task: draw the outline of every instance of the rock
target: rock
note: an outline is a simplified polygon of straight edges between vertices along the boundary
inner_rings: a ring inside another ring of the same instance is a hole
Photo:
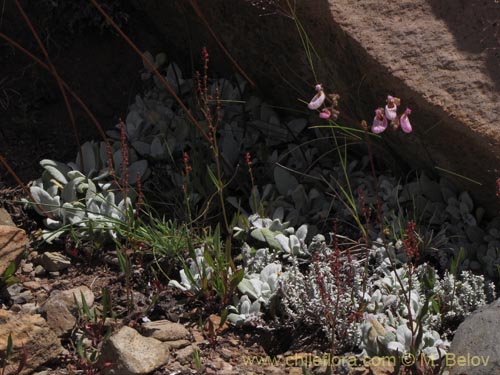
[[[211,314],[208,318],[204,326],[205,330],[209,333],[210,336],[214,337],[218,334],[225,332],[229,327],[228,323],[226,321],[222,326],[220,325],[221,321],[221,317],[215,314]]]
[[[148,374],[163,365],[168,361],[170,356],[168,346],[153,338],[141,336],[137,331],[125,325],[116,333],[111,336],[103,345],[100,365],[103,375],[131,375]],[[104,366],[107,362],[110,366]]]
[[[28,241],[25,231],[14,226],[0,225],[0,275],[3,275],[8,268],[13,263],[15,263],[17,267],[27,247]]]
[[[34,260],[40,265],[48,272],[57,272],[65,269],[69,267],[71,263],[69,258],[59,253],[55,252],[45,252]]]
[[[30,262],[28,263],[26,263],[22,264],[21,268],[23,273],[27,273],[27,274],[31,273],[34,269],[34,267],[32,263]]]
[[[160,320],[152,322],[144,323],[142,326],[142,331],[144,335],[148,337],[152,337],[161,341],[173,341],[185,339],[189,336],[189,332],[183,325],[179,323],[175,323],[167,320]]]
[[[14,311],[14,306],[16,306],[16,309],[20,312],[24,314],[34,314],[38,313],[38,307],[37,303],[30,302],[32,303],[27,303],[20,305],[13,305],[10,309]]]
[[[46,273],[46,271],[43,266],[39,265],[37,265],[34,270],[35,276],[40,277],[44,276]]]
[[[75,326],[78,313],[78,307],[82,305],[82,293],[88,306],[92,307],[94,300],[94,295],[88,287],[84,286],[79,287],[64,291],[54,291],[43,305],[40,310],[46,318],[48,324],[59,337],[67,333]],[[75,304],[75,296],[77,301],[78,305]]]
[[[458,375],[462,374],[473,375],[487,375],[500,373],[500,349],[498,335],[500,331],[500,298],[489,305],[480,308],[469,316],[458,328],[456,332],[447,355],[444,362],[450,367],[450,375]],[[460,361],[465,362],[460,366]]]
[[[51,330],[44,319],[38,314],[30,315],[12,312],[5,310],[0,310],[0,352],[4,352],[6,348],[9,334],[11,334],[14,347],[14,353],[12,357],[12,363],[18,364],[23,352],[23,345],[28,357],[24,370],[20,374],[28,374],[33,373],[36,368],[51,360],[55,359],[64,350],[55,334]]]
[[[170,347],[170,349],[179,349],[185,347],[190,344],[190,341],[186,340],[176,340],[174,341],[167,341],[164,343]]]
[[[190,363],[193,361],[193,357],[194,351],[197,348],[193,344],[182,349],[176,351],[175,353],[176,359],[179,363],[184,364]]]
[[[24,282],[23,285],[25,287],[32,290],[37,290],[43,287],[41,285],[38,281],[26,281],[28,282]]]
[[[0,208],[0,225],[10,226],[15,227],[15,225],[10,215],[4,208]]]

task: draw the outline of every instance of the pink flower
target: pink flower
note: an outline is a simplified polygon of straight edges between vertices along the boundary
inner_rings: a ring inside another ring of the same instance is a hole
[[[321,84],[317,84],[314,89],[318,92],[317,93],[308,104],[308,108],[312,110],[318,109],[324,102],[326,97]]]
[[[389,95],[387,98],[387,104],[385,107],[385,115],[387,119],[387,120],[392,121],[397,117],[397,106],[395,102],[395,98]]]
[[[378,108],[377,110],[376,108],[375,114],[376,114],[373,120],[373,125],[372,123],[371,131],[376,134],[379,134],[385,131],[388,125],[387,118],[384,116],[382,108]]]
[[[320,118],[325,119],[329,119],[331,117],[331,113],[329,109],[327,108],[323,108],[320,114],[319,115]]]
[[[407,108],[403,114],[401,116],[400,121],[400,125],[403,132],[407,133],[411,133],[412,131],[412,126],[409,119],[408,115],[412,114],[411,113],[411,109],[409,108]]]

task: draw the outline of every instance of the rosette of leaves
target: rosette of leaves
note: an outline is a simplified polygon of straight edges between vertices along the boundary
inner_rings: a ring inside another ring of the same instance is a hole
[[[236,325],[241,325],[250,321],[257,320],[262,315],[260,311],[261,307],[261,303],[256,299],[253,303],[247,295],[243,295],[239,300],[235,306],[231,305],[227,307],[229,312],[227,319],[231,322]]]
[[[282,265],[279,263],[270,263],[258,274],[246,274],[238,285],[238,290],[243,294],[248,296],[253,300],[259,301],[265,305],[269,304],[272,297],[277,291],[279,284],[279,280],[282,275]]]
[[[67,164],[51,160],[44,159],[39,163],[44,169],[42,177],[35,181],[29,189],[35,202],[29,202],[35,209],[37,213],[45,217],[44,222],[48,229],[44,234],[44,238],[50,241],[60,236],[70,226],[76,226],[85,238],[85,231],[90,229],[96,232],[109,229],[114,225],[125,220],[127,212],[131,205],[131,196],[125,202],[121,192],[116,194],[112,191],[114,184],[108,170],[106,147],[104,143],[86,142],[82,146],[75,162]],[[131,185],[135,183],[138,175],[144,180],[149,173],[146,160],[132,160],[132,164],[128,167],[129,178],[126,183]],[[113,155],[115,165],[121,165],[121,151],[117,150]],[[116,171],[116,178],[120,179],[121,171]],[[133,192],[129,194],[133,197]]]
[[[236,238],[244,238],[244,234],[249,234],[250,238],[255,241],[262,242],[274,250],[282,253],[285,258],[292,257],[308,257],[311,255],[306,244],[306,240],[308,233],[308,225],[304,224],[296,230],[286,222],[283,224],[279,218],[272,219],[266,218],[261,218],[259,215],[255,214],[247,218],[240,217],[240,221],[241,227],[234,227]],[[318,241],[325,238],[321,236],[316,238]]]
[[[414,348],[416,340],[413,333],[408,326],[408,323],[400,319],[388,319],[386,324],[383,324],[378,321],[378,317],[371,314],[368,314],[361,326],[362,338],[362,342],[361,346],[362,350],[361,356],[368,356],[370,357],[382,355],[395,355],[401,358],[408,354],[417,355],[423,354],[428,358],[432,360],[437,360],[441,358],[445,355],[449,345],[448,341],[442,340],[438,332],[431,330],[425,330],[422,334],[418,347]]]

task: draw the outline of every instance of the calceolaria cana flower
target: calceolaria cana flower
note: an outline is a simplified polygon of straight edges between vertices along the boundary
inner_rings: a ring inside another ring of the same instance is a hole
[[[323,108],[320,114],[319,115],[320,118],[325,119],[329,119],[331,116],[332,115],[329,109],[327,108]]]
[[[387,98],[387,103],[385,107],[385,115],[388,121],[392,121],[396,119],[397,117],[397,107],[400,103],[400,100],[389,95]]]
[[[372,133],[379,134],[386,130],[389,123],[395,132],[401,126],[403,133],[411,133],[413,129],[408,116],[411,114],[411,110],[408,107],[405,111],[399,118],[396,110],[401,103],[400,99],[389,95],[387,98],[387,102],[385,109],[380,107],[375,110],[375,115],[371,129]]]
[[[318,109],[322,106],[324,102],[326,97],[321,84],[316,84],[315,89],[317,93],[312,99],[309,103],[308,106],[309,109],[314,110]]]
[[[376,134],[379,134],[385,131],[387,127],[388,123],[387,124],[387,119],[384,115],[384,111],[382,108],[378,108],[375,112],[375,116],[373,120],[373,125],[372,123],[371,131]]]
[[[408,115],[412,114],[411,113],[411,109],[409,108],[407,108],[400,118],[400,125],[403,132],[407,133],[411,133],[412,131],[412,126],[409,119]]]

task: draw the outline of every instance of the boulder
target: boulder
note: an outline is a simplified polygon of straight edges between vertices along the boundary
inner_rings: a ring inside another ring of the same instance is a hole
[[[4,274],[4,273],[13,262],[18,266],[21,259],[27,247],[28,241],[25,231],[14,226],[8,225],[0,225],[0,276]]]
[[[356,127],[364,119],[371,123],[376,107],[383,105],[387,95],[392,94],[402,99],[403,110],[408,106],[414,110],[410,117],[415,131],[410,135],[389,131],[384,132],[378,150],[382,152],[387,149],[396,151],[399,158],[414,167],[425,168],[452,178],[464,189],[468,189],[493,213],[500,203],[494,198],[495,182],[500,175],[500,126],[497,121],[499,115],[500,65],[498,41],[500,4],[496,1],[412,0],[394,1],[311,0],[296,2],[296,13],[315,49],[311,54],[315,75],[312,71],[290,10],[283,1],[212,0],[208,2],[198,1],[201,12],[221,42],[247,74],[275,105],[306,108],[298,99],[309,101],[314,94],[314,85],[319,81],[329,90],[339,93],[341,97],[341,123]],[[204,22],[187,2],[180,0],[165,2],[146,0],[146,9],[154,25],[173,44],[171,50],[186,51],[181,66],[189,66],[189,55],[185,44],[195,51],[203,46],[209,48],[211,69],[223,71],[236,70],[207,29]],[[462,175],[477,182],[454,176],[446,171]],[[179,17],[179,9],[186,18]],[[261,4],[265,9],[250,4]]]
[[[458,328],[456,332],[445,360],[450,367],[449,375],[458,375],[462,374],[473,375],[487,375],[500,373],[500,351],[498,335],[500,331],[500,298],[493,303],[480,308],[469,316]]]
[[[166,363],[170,359],[169,346],[156,339],[142,336],[135,330],[127,326],[124,326],[107,340],[103,346],[101,354],[100,363],[103,375],[133,375],[148,374]]]
[[[0,309],[0,353],[4,353],[6,349],[9,334],[11,334],[14,350],[10,363],[16,368],[24,354],[27,356],[24,368],[21,374],[28,374],[33,373],[36,368],[49,361],[53,360],[63,352],[63,348],[54,332],[49,327],[44,319],[38,314],[29,314],[15,313],[11,311]]]

